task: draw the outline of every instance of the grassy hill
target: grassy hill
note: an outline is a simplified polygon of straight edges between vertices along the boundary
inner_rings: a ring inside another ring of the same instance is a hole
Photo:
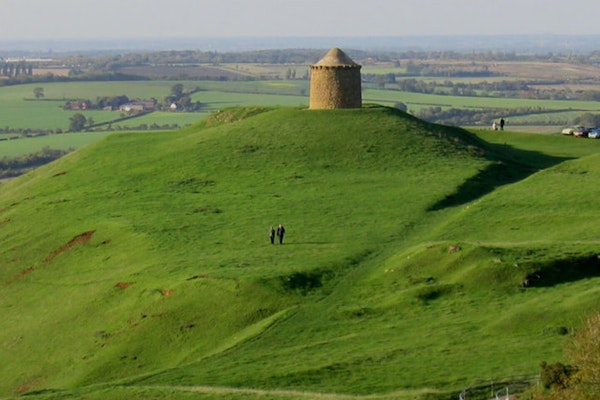
[[[290,108],[239,108],[219,112],[195,126],[177,132],[117,133],[0,187],[0,360],[0,399],[28,394],[28,398],[147,399],[324,398],[449,399],[465,388],[487,382],[509,382],[538,373],[540,360],[561,360],[564,336],[598,305],[598,209],[594,205],[600,156],[595,155],[600,143],[563,137],[481,133],[480,137],[462,130],[424,123],[395,109],[374,106],[356,110],[314,111]],[[270,245],[267,230],[281,222],[287,231],[284,245]]]

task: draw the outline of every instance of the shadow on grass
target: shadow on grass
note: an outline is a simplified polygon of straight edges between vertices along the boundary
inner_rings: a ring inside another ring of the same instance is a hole
[[[329,245],[333,244],[333,242],[317,241],[294,242],[291,242],[287,241],[282,244],[284,245],[290,246],[301,245]]]
[[[538,152],[516,149],[508,145],[484,143],[482,146],[487,150],[488,158],[492,163],[476,175],[464,182],[456,191],[430,207],[427,211],[435,211],[465,204],[489,194],[499,187],[520,181],[539,171],[564,162],[571,158],[549,156]]]
[[[537,265],[533,273],[528,274],[521,284],[522,287],[549,287],[564,283],[573,282],[589,278],[600,277],[600,260],[598,255],[593,254],[574,258],[555,260]]]

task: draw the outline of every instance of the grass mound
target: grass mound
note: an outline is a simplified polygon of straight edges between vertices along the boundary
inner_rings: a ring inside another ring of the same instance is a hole
[[[357,110],[312,111],[288,108],[248,108],[224,110],[197,125],[178,132],[124,133],[114,135],[0,187],[0,273],[2,310],[0,396],[119,398],[133,396],[160,398],[265,398],[302,398],[306,392],[321,398],[376,395],[385,398],[446,398],[482,379],[501,378],[536,372],[540,360],[559,356],[564,333],[593,305],[598,291],[593,223],[597,211],[590,207],[581,218],[567,202],[577,197],[590,204],[594,195],[565,178],[575,174],[593,185],[597,161],[587,148],[575,147],[565,154],[548,141],[543,154],[530,148],[491,143],[460,129],[429,124],[390,108],[372,106]],[[269,244],[268,229],[281,223],[287,228],[284,244]],[[537,276],[541,277],[527,286],[522,282]],[[566,183],[574,193],[557,189]]]

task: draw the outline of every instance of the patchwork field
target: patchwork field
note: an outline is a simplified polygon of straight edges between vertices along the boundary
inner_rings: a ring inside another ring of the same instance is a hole
[[[60,133],[69,131],[71,118],[78,113],[94,123],[87,130],[95,131],[148,130],[175,130],[198,122],[214,111],[234,106],[307,106],[309,91],[309,60],[303,63],[195,63],[175,62],[124,67],[114,71],[138,79],[127,81],[85,82],[44,82],[0,87],[0,137],[25,138],[43,133]],[[488,60],[484,54],[477,60],[444,58],[418,58],[417,52],[414,58],[401,58],[393,60],[370,58],[358,61],[363,64],[363,101],[367,104],[406,107],[409,112],[422,118],[442,118],[446,124],[489,129],[493,120],[504,116],[510,129],[515,131],[557,133],[565,126],[573,124],[584,115],[598,115],[598,99],[581,100],[581,93],[588,92],[590,97],[600,90],[598,78],[600,69],[597,65],[555,57],[546,61],[537,59],[517,61]],[[131,99],[156,99],[163,102],[175,84],[191,92],[191,101],[202,104],[197,112],[181,112],[157,111],[128,118],[121,111],[79,110],[68,111],[61,109],[67,101],[87,99],[93,101],[99,98],[125,95]],[[441,113],[456,109],[466,113],[481,112],[481,116],[464,120],[426,114],[430,109],[439,109]],[[50,136],[42,142],[52,148],[79,147],[78,141],[68,145],[62,138]],[[59,64],[46,70],[34,69],[36,75],[51,72],[58,78],[73,72]],[[425,88],[400,91],[399,81],[412,80],[426,84]],[[561,100],[536,99],[536,92],[561,93]],[[511,83],[517,83],[528,89],[518,93],[510,87]],[[40,150],[39,142],[29,141],[32,153]],[[480,89],[481,84],[495,84],[494,89]],[[427,89],[438,85],[437,93],[426,93]],[[388,79],[384,85],[376,82],[387,74]],[[13,146],[2,146],[6,155]],[[472,92],[460,94],[461,90],[470,87]],[[42,89],[43,96],[37,97],[34,91]],[[481,76],[475,76],[481,71],[486,72]],[[19,150],[27,145],[18,145]]]

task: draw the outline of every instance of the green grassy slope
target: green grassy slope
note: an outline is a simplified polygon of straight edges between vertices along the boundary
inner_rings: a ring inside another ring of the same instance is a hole
[[[177,132],[116,134],[0,187],[0,317],[0,398],[28,393],[41,398],[300,398],[308,396],[331,398],[378,394],[383,398],[447,397],[478,381],[536,373],[539,360],[560,358],[563,333],[596,304],[594,207],[578,210],[571,202],[583,197],[586,205],[592,203],[596,156],[566,161],[591,151],[577,147],[563,155],[488,143],[462,130],[427,124],[391,108],[373,107],[358,110],[312,111],[288,108],[231,110],[215,114],[196,126]],[[279,223],[287,227],[284,246],[268,243],[268,228]],[[568,179],[575,175],[586,180],[586,187]]]

